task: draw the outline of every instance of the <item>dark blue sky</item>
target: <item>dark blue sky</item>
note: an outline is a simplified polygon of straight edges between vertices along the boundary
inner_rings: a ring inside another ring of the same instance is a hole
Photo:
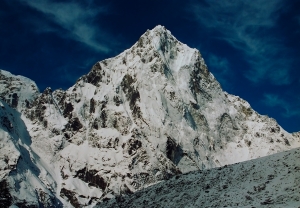
[[[26,0],[1,0],[0,5],[0,68],[33,79],[42,91],[48,86],[54,89],[60,88],[67,89],[82,75],[87,73],[95,62],[114,56],[133,45],[147,29],[151,29],[159,24],[165,26],[177,39],[191,47],[199,49],[209,68],[227,92],[237,95],[248,101],[253,108],[261,114],[266,114],[276,119],[282,127],[291,132],[300,130],[300,1],[296,0],[251,0],[236,1],[232,0],[172,1],[126,1],[106,0],[98,1],[88,0],[84,1]]]

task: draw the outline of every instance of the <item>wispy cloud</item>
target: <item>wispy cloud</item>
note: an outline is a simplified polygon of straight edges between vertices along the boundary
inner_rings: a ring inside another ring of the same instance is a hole
[[[93,24],[96,17],[101,14],[106,13],[105,7],[92,8],[88,8],[81,5],[72,1],[66,2],[56,2],[48,0],[23,0],[22,2],[42,13],[52,22],[56,24],[65,29],[68,34],[64,34],[62,31],[58,31],[52,28],[48,27],[39,28],[39,31],[42,30],[45,32],[54,31],[59,35],[64,37],[66,36],[75,40],[83,43],[97,51],[100,51],[106,53],[110,51],[110,48],[104,43],[108,41],[104,31],[99,28],[99,25]]]
[[[217,79],[225,89],[228,89],[232,87],[229,80],[232,75],[230,68],[230,66],[228,60],[225,58],[219,57],[213,54],[209,54],[208,57],[207,63],[209,67],[209,68],[217,78]]]
[[[273,107],[280,107],[284,109],[284,112],[281,114],[285,117],[300,116],[300,97],[296,98],[296,100],[294,100],[293,105],[291,102],[287,102],[287,101],[279,97],[278,95],[274,94],[264,94],[264,97],[262,101],[266,106]]]
[[[198,23],[208,29],[217,31],[220,35],[216,38],[222,39],[229,43],[233,47],[243,52],[247,60],[251,65],[251,69],[244,74],[246,78],[256,83],[266,80],[268,80],[277,85],[289,84],[291,80],[289,73],[291,61],[286,57],[286,48],[280,39],[272,34],[272,30],[275,26],[281,10],[283,6],[283,0],[277,0],[267,1],[263,0],[251,1],[236,1],[230,0],[226,1],[212,0],[206,0],[204,4],[192,3],[189,8],[192,12]]]

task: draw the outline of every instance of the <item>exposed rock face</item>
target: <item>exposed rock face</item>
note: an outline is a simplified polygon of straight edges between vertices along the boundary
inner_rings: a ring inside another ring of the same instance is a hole
[[[6,135],[1,143],[8,142],[15,153],[15,157],[10,158],[12,167],[0,171],[4,181],[7,177],[9,186],[13,186],[13,180],[20,180],[25,177],[27,193],[31,196],[26,201],[36,205],[46,200],[42,197],[37,197],[33,180],[39,181],[39,196],[49,195],[48,203],[57,206],[63,204],[76,207],[93,206],[100,201],[105,200],[117,195],[131,193],[157,182],[185,172],[211,168],[248,160],[286,150],[300,146],[299,137],[287,133],[272,119],[255,112],[246,101],[222,91],[221,87],[207,68],[198,50],[192,49],[176,40],[164,27],[158,26],[142,35],[136,44],[116,57],[96,63],[88,74],[81,77],[75,84],[66,91],[47,89],[38,96],[35,90],[30,91],[29,99],[23,99],[18,89],[12,90],[3,96],[3,111],[1,131]],[[16,79],[13,75],[1,72],[3,80]],[[13,131],[17,117],[25,128],[18,127],[18,131]],[[24,200],[11,190],[10,194],[16,198],[15,204]],[[21,169],[17,166],[22,166],[31,177],[18,174]],[[6,116],[8,109],[16,111],[13,117]],[[3,167],[7,164],[4,153],[3,160]],[[22,186],[14,189],[25,190]],[[26,80],[26,85],[34,82]],[[7,86],[1,84],[1,89]]]
[[[11,196],[9,188],[6,181],[4,180],[0,182],[0,206],[3,207],[8,207],[13,203],[12,196]]]

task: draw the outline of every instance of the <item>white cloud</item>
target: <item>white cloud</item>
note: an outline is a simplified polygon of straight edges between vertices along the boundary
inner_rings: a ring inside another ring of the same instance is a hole
[[[290,60],[285,58],[286,49],[281,41],[277,37],[273,36],[271,30],[276,24],[277,19],[283,6],[283,1],[279,0],[267,1],[263,0],[251,1],[238,1],[230,0],[226,1],[212,0],[207,0],[206,5],[197,3],[192,4],[189,8],[193,13],[200,25],[208,29],[215,30],[220,34],[218,38],[226,41],[235,48],[240,50],[244,53],[247,60],[251,65],[251,71],[247,71],[245,75],[248,79],[255,83],[268,80],[277,85],[288,84],[290,83],[291,79],[289,75],[290,64]]]
[[[278,95],[272,94],[264,94],[264,98],[263,102],[268,106],[273,107],[283,105],[283,107],[286,103],[286,102],[278,97]]]
[[[66,30],[68,34],[64,34],[60,31],[56,31],[57,34],[64,37],[66,36],[75,40],[81,42],[98,51],[106,53],[110,51],[109,47],[101,41],[99,40],[101,37],[105,37],[104,31],[100,31],[99,25],[94,25],[93,21],[98,15],[106,12],[104,8],[85,8],[81,5],[77,3],[73,2],[55,2],[48,0],[24,0],[23,2],[29,6],[33,8],[47,16],[51,21],[57,24]],[[45,27],[44,30],[45,32],[54,31],[52,28]],[[40,31],[42,28],[39,28]]]
[[[300,116],[300,97],[296,98],[293,103],[287,101],[279,97],[278,95],[274,94],[264,94],[264,99],[262,100],[265,105],[271,107],[280,107],[284,109],[284,113],[282,113],[283,116],[288,117],[296,116]]]

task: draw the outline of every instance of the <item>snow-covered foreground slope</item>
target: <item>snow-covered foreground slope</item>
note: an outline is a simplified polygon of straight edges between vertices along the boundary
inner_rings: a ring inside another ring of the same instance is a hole
[[[97,207],[125,208],[129,207],[133,208],[148,207],[229,207],[284,207],[297,208],[300,204],[300,148],[240,163],[202,171],[191,172],[183,175],[175,176],[167,181],[159,183],[127,196],[120,196],[105,202],[99,203]]]
[[[88,74],[79,78],[75,84],[66,91],[46,89],[43,93],[39,93],[34,81],[1,70],[0,95],[3,105],[1,112],[1,135],[0,172],[6,198],[2,197],[6,204],[18,204],[40,206],[59,206],[63,204],[68,207],[92,207],[100,201],[108,199],[118,195],[132,193],[145,187],[179,174],[195,170],[202,170],[240,162],[295,148],[300,146],[299,134],[290,134],[280,127],[274,119],[260,115],[252,109],[247,102],[236,96],[224,92],[214,76],[209,72],[199,51],[179,42],[170,32],[160,25],[143,34],[136,44],[118,56],[96,63]]]

